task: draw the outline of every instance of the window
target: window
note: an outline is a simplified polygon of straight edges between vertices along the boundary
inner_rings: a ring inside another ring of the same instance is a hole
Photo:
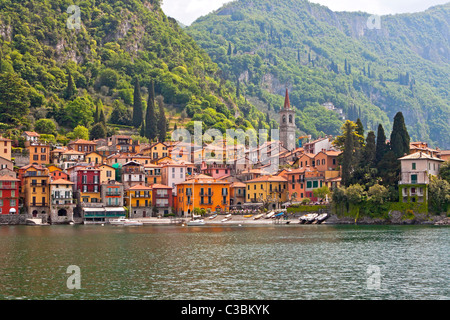
[[[416,170],[416,163],[412,163],[412,170]]]

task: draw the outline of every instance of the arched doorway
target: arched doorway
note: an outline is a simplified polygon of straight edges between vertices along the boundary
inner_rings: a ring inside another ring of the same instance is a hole
[[[38,211],[37,210],[33,210],[32,215],[34,216],[32,217],[37,217]]]
[[[58,215],[59,217],[66,216],[67,216],[67,210],[65,209],[62,209],[58,210]]]

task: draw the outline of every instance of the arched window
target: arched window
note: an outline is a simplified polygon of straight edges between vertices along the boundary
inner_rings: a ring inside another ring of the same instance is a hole
[[[282,119],[283,123],[286,123],[286,116],[283,116],[283,121]]]
[[[293,119],[292,115],[289,115],[289,123],[293,123]]]

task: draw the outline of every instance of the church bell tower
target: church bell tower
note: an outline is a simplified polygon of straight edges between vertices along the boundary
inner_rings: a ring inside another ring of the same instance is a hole
[[[283,109],[281,109],[279,113],[280,115],[280,127],[279,125],[280,131],[279,135],[280,137],[280,141],[283,147],[290,151],[294,150],[296,146],[296,138],[295,111],[291,107],[289,98],[288,89],[286,89],[285,101]]]

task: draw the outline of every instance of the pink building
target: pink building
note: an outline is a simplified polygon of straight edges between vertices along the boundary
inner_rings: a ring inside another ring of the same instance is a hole
[[[201,165],[201,173],[207,175],[208,175],[216,179],[218,179],[222,177],[227,176],[231,174],[231,167],[227,164],[212,162],[208,162],[203,161]]]

